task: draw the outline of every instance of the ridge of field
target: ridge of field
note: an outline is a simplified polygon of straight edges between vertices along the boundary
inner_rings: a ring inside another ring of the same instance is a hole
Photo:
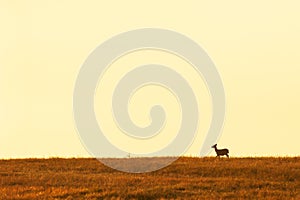
[[[300,199],[300,157],[267,157],[245,158],[222,158],[206,157],[202,158],[190,157],[182,157],[169,166],[155,172],[134,174],[121,172],[107,167],[95,159],[89,158],[83,158],[65,159],[61,158],[39,159],[22,159],[0,160],[0,199],[10,200],[13,199],[237,199]],[[126,159],[141,159],[142,162],[144,158],[123,158]]]

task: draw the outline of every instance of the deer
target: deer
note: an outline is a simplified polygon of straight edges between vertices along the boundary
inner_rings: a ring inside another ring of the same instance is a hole
[[[214,148],[217,155],[217,157],[225,155],[229,158],[229,154],[228,156],[229,152],[229,150],[227,149],[217,149],[217,144],[213,145],[212,148]]]

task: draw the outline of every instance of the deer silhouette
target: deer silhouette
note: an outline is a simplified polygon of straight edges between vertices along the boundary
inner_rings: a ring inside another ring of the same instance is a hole
[[[225,155],[228,157],[229,157],[228,153],[229,155],[229,150],[227,149],[217,149],[217,144],[213,145],[212,148],[214,148],[217,155],[217,157]]]

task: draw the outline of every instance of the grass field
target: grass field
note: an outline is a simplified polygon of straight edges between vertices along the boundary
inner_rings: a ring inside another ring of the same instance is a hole
[[[300,157],[286,158],[222,158],[220,159],[211,157],[203,158],[197,158],[183,157],[167,167],[151,173],[133,174],[121,172],[112,169],[105,166],[95,159],[62,159],[58,158],[48,159],[30,159],[0,160],[0,199],[6,200],[13,199],[237,199],[300,199]]]

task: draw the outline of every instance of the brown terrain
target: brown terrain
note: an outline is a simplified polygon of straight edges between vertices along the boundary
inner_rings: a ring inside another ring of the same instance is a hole
[[[60,158],[42,159],[22,159],[0,160],[0,200],[21,199],[300,199],[300,157],[281,157],[275,158],[271,157],[257,158],[220,158],[208,157],[204,158],[182,157],[176,161],[171,165],[160,170],[148,173],[137,173],[137,174],[121,172],[105,166],[96,159],[64,159]],[[144,158],[129,158],[132,159],[142,159]]]

